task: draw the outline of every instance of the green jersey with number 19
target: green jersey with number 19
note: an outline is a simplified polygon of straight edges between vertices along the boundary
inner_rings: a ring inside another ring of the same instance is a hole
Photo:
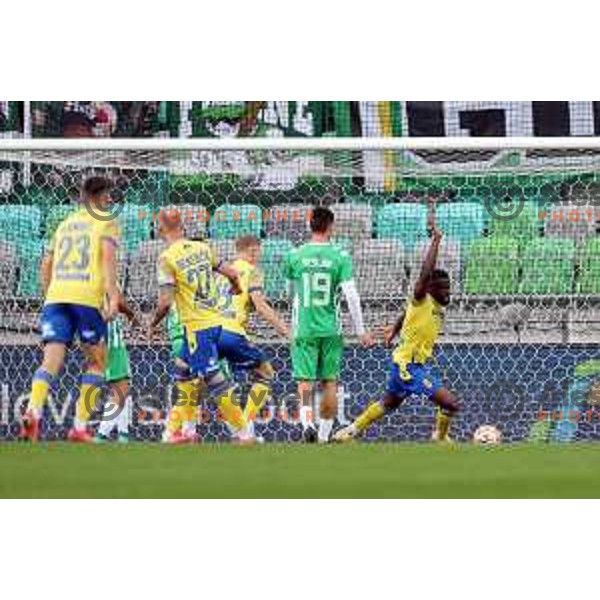
[[[294,338],[317,338],[341,335],[340,304],[340,287],[343,282],[350,281],[353,277],[352,261],[348,252],[331,243],[309,242],[287,254],[285,265],[285,276],[292,281],[293,291],[292,317]]]

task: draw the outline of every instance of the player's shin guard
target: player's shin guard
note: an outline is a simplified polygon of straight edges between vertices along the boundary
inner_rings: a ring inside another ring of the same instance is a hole
[[[48,371],[40,367],[34,374],[31,387],[31,394],[28,409],[37,419],[40,416],[48,396],[50,387],[54,379],[54,375]]]
[[[220,416],[228,426],[233,435],[247,431],[247,422],[241,409],[240,404],[234,388],[220,371],[210,377],[206,382],[209,392],[215,397],[219,410]]]
[[[354,422],[354,426],[357,432],[360,433],[364,432],[372,423],[382,418],[386,412],[382,402],[375,402],[368,406]]]
[[[75,429],[81,430],[84,429],[92,414],[96,410],[103,389],[104,379],[101,375],[94,373],[87,372],[82,375],[79,397],[77,403],[75,421]]]

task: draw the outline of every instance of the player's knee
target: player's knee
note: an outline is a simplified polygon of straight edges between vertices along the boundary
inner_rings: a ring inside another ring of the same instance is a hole
[[[404,398],[396,394],[388,393],[384,398],[382,404],[385,411],[394,410],[398,408],[401,404]]]

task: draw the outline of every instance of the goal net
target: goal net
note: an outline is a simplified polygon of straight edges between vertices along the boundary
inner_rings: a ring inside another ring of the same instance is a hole
[[[396,319],[414,285],[428,241],[427,214],[432,204],[444,236],[438,264],[449,272],[453,293],[436,357],[444,381],[460,397],[461,411],[453,427],[453,437],[467,441],[479,425],[495,425],[509,441],[529,439],[565,441],[600,437],[600,145],[593,143],[492,140],[368,140],[194,140],[189,142],[158,140],[67,146],[63,140],[48,146],[0,146],[0,439],[15,439],[33,372],[40,361],[39,316],[42,301],[38,271],[44,247],[60,221],[76,208],[80,186],[86,175],[103,174],[114,180],[122,241],[119,252],[119,276],[123,290],[139,314],[150,313],[157,301],[156,260],[163,246],[156,231],[159,210],[179,210],[189,236],[208,240],[223,258],[233,258],[235,238],[249,233],[261,239],[266,295],[289,322],[291,298],[281,265],[290,249],[307,240],[310,209],[318,205],[330,206],[335,214],[335,242],[351,253],[367,326],[376,330]],[[126,330],[132,370],[132,434],[137,439],[158,439],[172,402],[172,360],[167,341],[149,343],[138,329]],[[389,348],[362,349],[351,334],[345,307],[342,314],[347,340],[339,397],[338,425],[346,424],[384,391],[390,359]],[[269,441],[293,441],[300,438],[300,425],[285,417],[296,401],[287,342],[256,318],[251,324],[252,335],[273,361],[277,372],[269,410],[260,416],[255,429]],[[400,409],[369,431],[366,438],[392,441],[429,439],[434,409],[423,397],[408,399]],[[48,408],[45,438],[61,439],[71,424],[82,356],[75,346]],[[225,428],[216,419],[198,423],[199,434],[208,442],[228,437]],[[247,384],[242,373],[236,379],[243,398]]]

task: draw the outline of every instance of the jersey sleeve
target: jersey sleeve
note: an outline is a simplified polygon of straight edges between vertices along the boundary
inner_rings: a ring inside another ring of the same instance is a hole
[[[262,272],[259,268],[255,268],[250,272],[248,282],[248,293],[251,293],[263,290],[264,278]]]
[[[353,268],[352,261],[351,257],[349,253],[345,251],[340,251],[341,259],[339,274],[339,282],[342,283],[349,281],[353,279]]]
[[[163,255],[159,257],[157,269],[157,278],[159,286],[175,286],[175,274],[173,269],[167,258]]]

